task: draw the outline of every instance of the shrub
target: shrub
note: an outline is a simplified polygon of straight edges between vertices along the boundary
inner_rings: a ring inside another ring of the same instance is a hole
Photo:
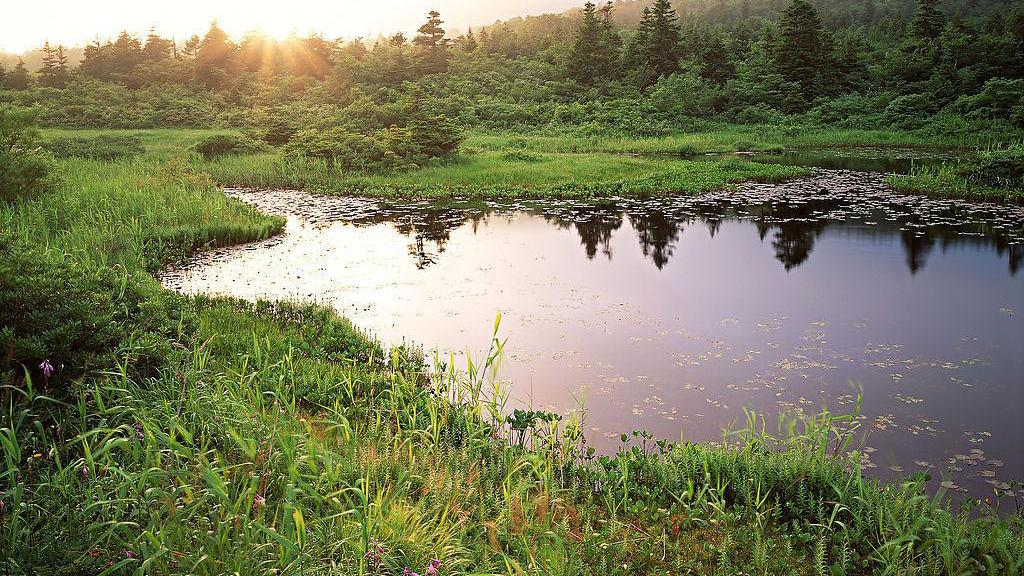
[[[977,161],[967,169],[967,179],[969,183],[996,188],[1024,190],[1024,146],[1019,145],[1006,149],[993,150],[980,153]]]
[[[736,121],[743,124],[780,124],[785,122],[786,117],[783,113],[764,104],[760,103],[745,107],[736,114]]]
[[[208,160],[223,156],[232,155],[254,154],[267,151],[268,147],[265,143],[248,136],[237,134],[215,134],[204,139],[194,146],[194,150]]]
[[[917,129],[924,125],[928,118],[934,111],[930,96],[924,94],[912,94],[895,98],[885,109],[882,114],[882,119],[886,126],[902,129]]]
[[[394,155],[378,140],[369,136],[351,132],[340,126],[322,131],[308,130],[298,132],[285,147],[286,154],[295,157],[302,157],[322,160],[333,166],[349,170],[364,171],[380,170],[393,163]]]
[[[108,161],[139,156],[145,151],[141,138],[134,135],[113,135],[105,134],[92,137],[73,137],[59,138],[45,143],[43,147],[56,157],[63,158],[74,157]]]
[[[113,365],[113,358],[128,359],[134,374],[149,374],[165,363],[172,350],[169,335],[175,334],[184,318],[176,295],[164,291],[143,273],[135,274],[109,268],[92,268],[69,257],[61,251],[29,244],[9,234],[0,235],[0,356],[0,372],[20,374],[23,366],[32,373],[34,379],[47,381],[54,387],[82,375],[92,368],[106,369]],[[43,377],[41,365],[45,360],[54,365],[55,373],[48,378]]]
[[[32,127],[36,115],[31,110],[0,105],[0,201],[9,202],[43,193],[51,187],[50,166],[45,157],[39,152],[39,132]]]

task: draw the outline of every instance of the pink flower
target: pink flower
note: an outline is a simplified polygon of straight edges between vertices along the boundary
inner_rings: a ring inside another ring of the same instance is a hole
[[[45,378],[48,380],[53,373],[54,372],[54,368],[48,359],[42,362],[39,366],[40,369]]]
[[[402,576],[419,576],[418,574],[407,567],[403,570]]]
[[[438,576],[441,564],[440,560],[436,559],[432,559],[429,563],[428,567],[426,571],[425,576]]]
[[[89,470],[88,466],[83,465],[81,469],[81,474],[83,478],[83,479],[87,480],[89,476]]]
[[[265,497],[259,493],[255,493],[253,505],[256,510],[261,509],[265,506],[266,502]]]

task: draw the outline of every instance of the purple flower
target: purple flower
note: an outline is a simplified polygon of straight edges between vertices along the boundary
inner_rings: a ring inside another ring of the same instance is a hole
[[[429,563],[428,567],[425,574],[427,576],[438,576],[441,565],[440,560],[436,559],[432,559]]]
[[[81,474],[83,478],[83,479],[88,480],[89,474],[89,470],[88,466],[84,465],[81,469]]]
[[[131,559],[135,559],[136,555],[133,551],[126,549],[123,550],[123,551],[126,558]]]
[[[418,574],[407,567],[403,570],[402,576],[419,576]]]
[[[144,439],[144,434],[143,429],[140,423],[136,422],[133,426],[136,434],[137,439],[141,440]]]
[[[40,369],[44,376],[44,378],[48,380],[53,373],[54,372],[54,368],[48,359],[45,359],[39,366]]]
[[[266,502],[265,497],[259,493],[254,494],[254,500],[253,505],[256,510],[261,509],[265,506]]]

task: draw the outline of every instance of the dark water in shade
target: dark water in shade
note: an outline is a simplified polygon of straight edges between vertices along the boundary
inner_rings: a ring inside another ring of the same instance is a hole
[[[501,374],[512,382],[513,398],[559,411],[572,410],[583,387],[592,443],[609,452],[617,447],[617,433],[642,428],[669,439],[720,439],[722,428],[741,419],[743,406],[771,414],[784,410],[851,409],[856,381],[864,390],[865,465],[880,476],[891,477],[926,470],[957,493],[985,496],[1002,483],[1024,478],[1024,271],[1024,209],[892,195],[879,174],[819,171],[811,178],[779,185],[744,184],[736,191],[692,197],[618,201],[603,207],[584,207],[567,202],[513,203],[439,207],[423,202],[387,205],[368,199],[321,197],[295,192],[233,192],[263,209],[289,215],[288,233],[266,242],[204,254],[187,267],[167,272],[164,283],[181,291],[225,293],[243,297],[313,299],[326,303],[387,342],[415,341],[430,349],[439,345],[480,354],[487,345],[496,312],[503,313],[502,334],[510,339]]]

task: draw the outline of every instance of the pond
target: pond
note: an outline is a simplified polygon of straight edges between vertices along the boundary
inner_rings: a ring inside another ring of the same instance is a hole
[[[926,470],[955,494],[991,495],[993,487],[1024,477],[1020,446],[1024,433],[1024,208],[894,195],[880,174],[818,169],[811,177],[782,184],[746,184],[733,191],[690,197],[612,200],[593,207],[559,201],[436,205],[425,202],[388,203],[364,198],[325,197],[290,191],[231,191],[238,198],[289,218],[286,234],[264,242],[206,253],[163,276],[166,285],[188,293],[207,292],[254,298],[315,300],[330,305],[387,343],[417,342],[428,350],[484,352],[498,311],[502,312],[502,335],[510,338],[502,369],[517,401],[562,412],[574,408],[584,388],[590,442],[605,453],[617,449],[619,433],[641,428],[673,441],[719,439],[723,428],[742,420],[744,407],[772,415],[780,411],[852,410],[858,385],[863,391],[864,464],[876,475],[889,478]]]

